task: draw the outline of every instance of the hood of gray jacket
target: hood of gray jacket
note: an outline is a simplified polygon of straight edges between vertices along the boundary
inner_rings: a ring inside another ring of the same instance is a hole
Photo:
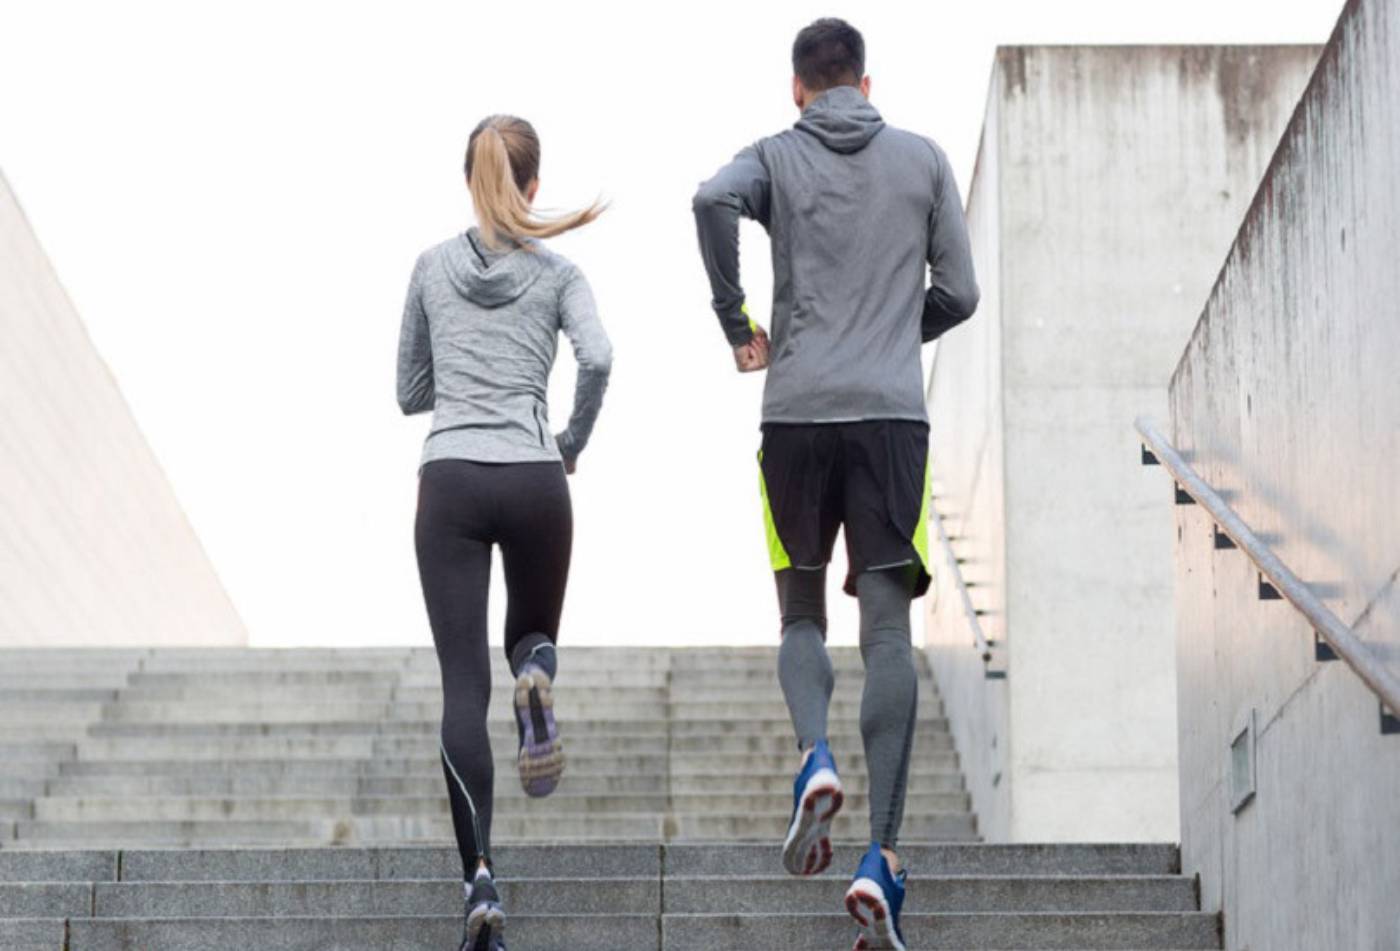
[[[473,228],[445,247],[444,263],[451,281],[458,291],[470,301],[484,307],[497,307],[514,301],[533,285],[543,272],[545,265],[541,255],[534,251],[518,248],[489,249],[483,242],[477,229]]]
[[[816,136],[827,148],[839,153],[852,153],[863,149],[885,125],[881,115],[857,87],[838,86],[822,93],[807,106],[795,127]]]

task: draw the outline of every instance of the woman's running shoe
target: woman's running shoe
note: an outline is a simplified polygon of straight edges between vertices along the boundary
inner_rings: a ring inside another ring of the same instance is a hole
[[[565,766],[565,756],[554,711],[551,678],[536,664],[528,663],[521,670],[516,681],[514,700],[520,743],[518,766],[523,788],[527,795],[536,798],[550,795],[557,787]]]
[[[482,869],[476,875],[467,902],[466,931],[460,951],[505,951],[504,934],[506,917],[491,875]]]
[[[794,808],[783,850],[783,865],[790,874],[802,876],[818,875],[829,866],[832,858],[830,834],[831,822],[844,803],[844,794],[828,744],[825,740],[816,742],[794,782]]]
[[[846,908],[860,929],[853,951],[870,951],[876,949],[907,951],[899,924],[900,915],[906,892],[906,873],[902,870],[896,875],[892,873],[878,843],[873,843],[861,862],[854,879],[845,896]]]

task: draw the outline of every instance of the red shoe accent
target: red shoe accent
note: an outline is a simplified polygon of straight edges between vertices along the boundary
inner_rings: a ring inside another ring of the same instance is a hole
[[[869,923],[861,912],[861,903],[857,894],[847,894],[845,902],[848,913],[855,921],[863,927],[867,927]]]

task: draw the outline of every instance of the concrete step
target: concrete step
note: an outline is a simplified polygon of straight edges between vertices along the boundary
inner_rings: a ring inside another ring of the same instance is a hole
[[[53,796],[30,800],[0,801],[0,818],[63,822],[151,821],[178,822],[215,820],[276,821],[361,816],[445,815],[449,807],[445,783],[440,782],[437,790],[427,796],[243,796],[239,797],[103,796],[79,797]],[[569,789],[567,776],[557,793],[545,800],[513,795],[497,799],[497,815],[523,814],[540,816],[542,821],[559,813],[597,815],[673,812],[679,816],[707,817],[713,815],[749,813],[782,816],[792,807],[790,794],[729,794],[714,792],[684,795],[648,794],[578,794]],[[967,812],[969,799],[965,793],[923,793],[913,786],[905,801],[908,814]],[[868,809],[865,795],[852,793],[846,797],[846,811],[862,813]]]
[[[443,794],[446,783],[441,769],[405,775],[367,777],[353,772],[346,775],[302,775],[276,771],[242,771],[195,775],[106,775],[64,776],[29,784],[40,791],[28,795],[75,796],[209,796],[232,797],[281,795],[296,796],[429,796]],[[579,774],[570,769],[563,778],[569,793],[606,794],[667,793],[668,779],[661,771],[650,774]],[[497,799],[524,795],[513,782],[499,782],[496,791]],[[932,790],[928,781],[921,781],[916,788]],[[0,791],[4,791],[6,781],[0,779]]]
[[[169,820],[149,819],[76,821],[72,820],[20,820],[13,822],[15,843],[26,846],[79,845],[86,847],[124,847],[149,844],[170,847],[241,845],[305,845],[439,843],[452,841],[451,817],[444,814],[346,815],[299,819],[215,819]],[[788,820],[788,812],[779,814],[551,813],[512,812],[504,801],[493,818],[493,842],[591,841],[780,841]],[[912,841],[976,841],[975,818],[966,812],[906,815],[903,832]],[[868,818],[853,812],[844,812],[833,822],[832,835],[838,842],[855,843],[869,840]]]
[[[86,717],[91,720],[103,719],[106,726],[118,723],[138,723],[170,725],[323,722],[358,722],[370,727],[386,721],[441,722],[442,709],[441,703],[287,702],[251,703],[135,703],[123,701],[106,706],[99,716]],[[561,719],[589,719],[601,722],[624,722],[634,729],[652,723],[664,733],[668,708],[662,703],[632,703],[623,698],[611,698],[590,702],[583,696],[562,695],[556,698],[555,709]],[[513,723],[513,708],[503,696],[492,708],[493,720]],[[858,717],[858,711],[840,711]]]
[[[963,951],[1058,948],[1095,949],[1144,948],[1212,949],[1221,947],[1218,917],[1199,913],[1159,913],[929,914],[904,912],[901,926],[910,949],[957,949]],[[706,914],[664,916],[662,944],[666,951],[713,951],[736,948],[762,948],[774,951],[804,951],[845,946],[856,932],[850,918],[844,914]]]
[[[63,917],[45,918],[0,918],[0,947],[8,951],[64,951],[67,923]]]
[[[910,878],[905,908],[923,913],[984,913],[1073,911],[1080,912],[1192,912],[1198,909],[1194,883],[1182,876],[1076,877],[958,876]],[[780,874],[763,877],[667,877],[665,892],[666,913],[706,914],[721,909],[730,914],[760,914],[764,913],[819,914],[841,909],[848,876],[821,876],[806,880]]]
[[[455,846],[380,847],[221,849],[170,850],[160,849],[128,849],[121,854],[122,881],[325,881],[379,879],[460,879],[461,865]],[[542,869],[552,878],[659,877],[661,869],[660,844],[613,845],[603,844],[574,845],[558,844],[504,845],[492,848],[498,871],[505,877]],[[5,874],[5,860],[23,865],[15,856],[41,856],[54,853],[0,852],[0,876]],[[115,853],[100,852],[87,854],[112,857]],[[116,880],[99,875],[94,881]]]
[[[8,918],[38,918],[55,917],[62,918],[92,915],[94,885],[88,882],[0,882],[0,920]]]
[[[61,762],[54,767],[55,774],[66,777],[152,776],[171,777],[233,777],[259,774],[288,777],[398,777],[409,774],[441,773],[441,758],[434,752],[414,757],[342,757],[268,758],[246,757],[226,760],[150,759],[86,759]],[[668,759],[665,753],[628,755],[618,754],[591,755],[570,750],[566,775],[666,775]],[[514,742],[495,749],[495,762],[498,775],[516,770]],[[719,762],[708,757],[703,764],[708,771]],[[790,756],[774,767],[790,766]],[[765,764],[768,758],[755,758]]]
[[[456,946],[463,936],[461,912],[447,916],[335,917],[313,918],[180,918],[72,919],[66,951],[167,951],[209,948],[255,948],[266,951],[439,951]],[[645,950],[659,947],[656,915],[542,915],[516,914],[509,917],[506,935],[511,947],[587,951]]]
[[[55,885],[53,899],[79,910],[66,912],[70,916],[85,915],[84,900],[98,918],[130,918],[447,915],[460,914],[464,899],[460,875],[454,879],[377,881],[371,880],[302,882],[106,883],[82,887],[83,894],[65,894],[75,886]],[[654,915],[662,900],[660,878],[547,878],[513,879],[503,875],[496,880],[504,907],[534,914],[586,914],[605,909],[611,914]],[[0,886],[0,916],[5,913],[5,886]],[[41,902],[31,901],[25,908],[42,908]]]
[[[709,775],[724,773],[795,773],[797,758],[795,743],[790,740],[784,749],[758,753],[712,752],[693,752],[673,751],[669,759],[669,769],[672,776]],[[960,768],[956,752],[950,748],[929,750],[925,748],[917,751],[913,763],[914,770],[943,770],[956,771]],[[861,742],[848,738],[834,749],[842,776],[865,773],[866,765]]]
[[[910,835],[900,846],[901,860],[916,878],[921,874],[995,876],[999,875],[1104,876],[1117,875],[1146,876],[1176,875],[1180,873],[1179,849],[1171,844],[942,844],[919,843]],[[770,875],[781,868],[781,850],[777,844],[728,844],[724,845],[671,843],[663,850],[667,877]],[[849,849],[837,847],[829,874],[841,877],[848,875],[858,864],[865,847]]]
[[[29,819],[34,817],[33,800],[26,798],[0,798],[0,821],[9,820]]]
[[[286,881],[455,878],[461,871],[456,849],[445,843],[435,846],[389,847],[202,849],[197,850],[129,849],[119,855],[114,851],[84,849],[57,851],[0,850],[0,881],[116,881],[119,866],[123,881]],[[668,879],[753,877],[762,879],[782,875],[779,844],[709,843],[652,844],[623,846],[550,844],[504,845],[493,850],[499,873],[519,877],[533,870],[545,870],[552,877],[642,877],[659,875],[663,868]],[[933,844],[908,841],[901,846],[901,856],[915,880],[925,876],[1016,877],[1155,878],[1180,875],[1178,849],[1168,844]],[[864,852],[865,845],[838,845],[830,870],[821,878],[845,881]]]
[[[0,917],[225,917],[447,914],[457,910],[462,900],[461,880],[456,877],[440,879],[268,881],[0,883]],[[967,877],[911,879],[906,907],[923,913],[1124,912],[1194,912],[1197,906],[1193,882],[1180,876],[1088,878]],[[666,914],[709,914],[720,908],[730,914],[824,914],[840,908],[847,881],[832,876],[803,880],[780,875],[761,878],[668,878],[663,895]],[[650,914],[663,904],[658,877],[545,877],[513,878],[504,873],[497,879],[506,908],[545,914],[586,913],[604,908],[613,913]]]
[[[790,820],[790,809],[781,813],[765,814],[745,813],[728,815],[676,814],[668,818],[667,828],[670,840],[711,842],[729,840],[760,842],[781,841]],[[974,841],[977,837],[975,817],[968,812],[906,814],[901,834],[910,841],[934,841],[945,842]],[[832,823],[832,835],[835,840],[846,842],[870,842],[869,817],[858,810],[843,810]]]
[[[100,722],[67,731],[76,738],[140,738],[156,740],[166,738],[263,736],[268,737],[437,737],[442,729],[439,717],[430,719],[332,720],[272,721],[264,720],[183,722],[176,718],[169,722]],[[557,716],[566,739],[635,735],[686,737],[775,737],[793,743],[792,727],[788,718],[763,719],[667,721],[661,711],[652,717],[574,718],[561,711]],[[510,739],[517,733],[513,714],[504,712],[487,721],[493,737]],[[851,735],[859,729],[857,716],[846,718],[834,716],[829,720],[832,738]],[[916,736],[951,736],[946,720],[930,719],[918,723]]]
[[[339,770],[314,770],[315,763],[265,763],[250,769],[243,762],[208,770],[182,763],[168,763],[169,769],[91,771],[30,780],[0,779],[0,792],[12,797],[78,797],[85,798],[151,796],[159,797],[374,796],[440,796],[445,787],[441,769],[431,760],[418,770],[385,770],[384,775],[365,775],[364,763],[349,761]],[[589,763],[570,762],[560,790],[572,794],[648,794],[744,796],[791,796],[792,772],[742,773],[709,773],[705,775],[666,775],[664,757],[647,761],[647,768],[618,770],[616,760],[608,756]],[[910,789],[920,793],[964,793],[962,775],[954,770],[915,770],[910,773]],[[855,796],[869,790],[866,773],[850,771],[840,779],[848,794]],[[513,798],[525,795],[513,782],[497,783],[496,798]],[[496,775],[508,777],[514,769],[514,759],[500,759]],[[79,762],[65,766],[96,766]]]
[[[59,742],[44,740],[37,741],[0,741],[0,774],[13,775],[11,771],[3,769],[5,765],[27,761],[48,761],[71,758],[76,754],[76,744],[72,742]]]
[[[9,883],[40,882],[92,882],[117,880],[120,860],[119,854],[115,851],[87,850],[82,849],[31,851],[16,849],[0,850],[0,882]]]
[[[45,793],[47,787],[45,777],[20,777],[0,775],[0,799],[31,798]]]

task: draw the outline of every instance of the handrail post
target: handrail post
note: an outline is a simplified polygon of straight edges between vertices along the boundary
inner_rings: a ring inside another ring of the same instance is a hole
[[[1316,632],[1354,671],[1394,714],[1400,714],[1400,679],[1380,662],[1364,642],[1321,601],[1254,532],[1224,500],[1186,461],[1146,417],[1139,417],[1134,424],[1151,452],[1176,480],[1179,494],[1183,493],[1209,511],[1220,531],[1253,561],[1260,573],[1259,598],[1284,598],[1309,620]]]

